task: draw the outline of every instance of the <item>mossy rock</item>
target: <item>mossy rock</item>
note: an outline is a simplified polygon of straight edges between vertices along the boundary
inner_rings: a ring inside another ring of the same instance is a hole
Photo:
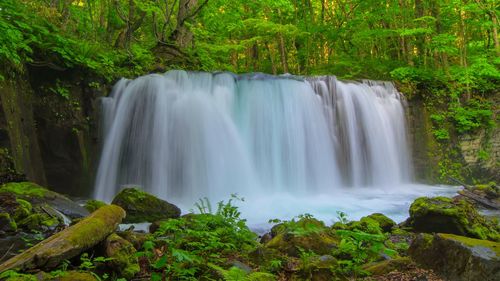
[[[91,213],[100,208],[107,205],[105,202],[97,200],[92,199],[85,202],[84,208]]]
[[[321,256],[316,256],[308,260],[303,259],[299,262],[298,271],[290,278],[293,280],[303,280],[322,281],[339,280],[339,277],[334,273],[334,269],[338,267],[338,262],[333,256],[329,255],[325,255]]]
[[[132,279],[140,270],[138,259],[135,255],[136,255],[136,250],[132,244],[115,233],[113,233],[107,237],[104,243],[105,251],[106,256],[112,259],[108,264],[112,267],[113,271],[117,273],[117,275],[122,277],[128,280]]]
[[[171,218],[179,218],[180,214],[180,209],[176,206],[166,201],[160,199],[137,188],[125,188],[117,194],[112,203],[121,207],[125,210],[127,215],[123,223],[129,223],[152,222],[158,221]]]
[[[127,230],[128,231],[123,231],[117,232],[118,235],[132,244],[137,251],[142,250],[145,241],[146,242],[151,236],[151,234],[138,232]]]
[[[448,233],[471,237],[481,239],[488,239],[494,241],[499,241],[500,237],[497,225],[488,221],[485,217],[478,213],[474,206],[464,200],[455,200],[444,197],[436,197],[432,198],[424,197],[416,199],[410,207],[410,217],[407,224],[412,227],[414,231],[418,232],[435,233]]]
[[[441,234],[429,235],[419,235],[413,242],[409,250],[410,256],[417,262],[438,272],[450,280],[492,280],[500,280],[500,243],[486,240],[477,239],[451,234]]]
[[[47,204],[63,214],[71,218],[79,218],[87,216],[89,213],[86,209],[74,202],[65,196],[47,189],[34,183],[28,182],[13,182],[1,185],[0,187],[0,195],[5,194],[13,194],[17,199],[21,199],[29,202],[34,207],[36,205]]]
[[[364,217],[357,221],[353,221],[347,224],[347,230],[356,230],[372,234],[380,234],[384,233],[379,223],[375,220],[369,217]]]
[[[7,232],[16,232],[17,230],[17,226],[16,222],[12,219],[8,213],[0,213],[0,231]]]
[[[19,205],[18,206],[14,212],[14,217],[16,220],[20,220],[27,217],[31,214],[33,209],[32,205],[28,201],[21,199],[16,199],[16,201]]]
[[[383,275],[391,272],[396,270],[400,271],[404,271],[412,262],[410,258],[406,257],[398,257],[398,258],[382,261],[369,264],[364,266],[363,269],[368,272],[372,275],[376,276],[379,275]]]
[[[312,251],[319,255],[325,255],[330,254],[332,250],[336,247],[339,241],[323,223],[317,220],[309,218],[304,218],[295,223],[294,221],[285,223],[271,240],[265,244],[265,247],[278,250],[280,252],[289,256],[297,257],[300,256],[301,251]]]
[[[30,215],[18,223],[20,227],[27,231],[35,232],[40,231],[44,231],[48,229],[49,228],[59,225],[59,221],[56,217],[52,217],[46,214],[42,213],[36,213]]]
[[[361,221],[365,218],[368,218],[373,220],[377,222],[384,233],[385,232],[389,232],[393,229],[392,228],[396,226],[396,223],[391,219],[383,214],[379,213],[374,213],[366,217],[361,218],[360,222]]]
[[[88,272],[68,271],[61,275],[62,276],[52,278],[46,281],[98,281],[98,279],[92,274]]]
[[[17,198],[14,194],[8,193],[0,193],[0,212],[4,212],[9,214],[12,219],[18,221],[30,215],[32,211],[32,207],[30,203],[24,200]]]

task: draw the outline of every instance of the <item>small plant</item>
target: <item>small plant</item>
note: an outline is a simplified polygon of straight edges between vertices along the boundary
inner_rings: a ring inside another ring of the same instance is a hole
[[[187,216],[177,219],[171,219],[162,223],[156,233],[143,245],[144,251],[137,254],[145,258],[149,261],[151,273],[151,280],[195,280],[212,278],[213,270],[210,264],[224,268],[229,257],[234,258],[240,256],[244,259],[244,254],[254,250],[257,244],[255,234],[249,230],[245,223],[240,217],[240,213],[233,203],[233,199],[242,200],[235,195],[227,202],[217,202],[217,209],[214,213],[208,198],[200,199],[196,206],[200,213]]]
[[[357,230],[352,231],[350,230],[337,230],[336,233],[342,238],[337,250],[336,248],[332,254],[339,259],[338,264],[339,264],[338,273],[351,276],[364,276],[369,273],[362,269],[363,264],[375,261],[380,258],[381,254],[385,254],[393,257],[397,255],[397,252],[388,248],[383,244],[386,239],[384,234],[372,234]]]

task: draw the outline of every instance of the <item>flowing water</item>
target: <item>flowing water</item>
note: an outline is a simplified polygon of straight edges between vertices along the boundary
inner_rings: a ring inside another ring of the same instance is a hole
[[[355,216],[374,211],[387,211],[397,217],[406,212],[408,203],[418,195],[442,191],[410,185],[412,177],[410,155],[405,124],[405,101],[391,83],[370,81],[356,82],[339,81],[333,76],[307,78],[258,74],[236,75],[228,73],[208,73],[171,71],[162,75],[154,74],[131,80],[123,79],[116,84],[111,95],[102,101],[104,143],[95,186],[95,198],[108,201],[124,186],[140,186],[145,190],[179,205],[192,207],[199,198],[207,197],[211,201],[226,199],[234,192],[248,200],[241,206],[244,216],[257,223],[281,216],[288,217],[306,212],[334,218],[336,209],[351,212]]]

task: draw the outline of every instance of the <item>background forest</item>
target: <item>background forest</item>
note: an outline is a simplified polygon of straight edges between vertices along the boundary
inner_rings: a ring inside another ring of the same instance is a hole
[[[120,77],[130,78],[151,72],[163,72],[170,69],[244,72],[289,73],[297,75],[335,75],[342,79],[375,79],[395,81],[408,98],[421,101],[428,114],[433,144],[426,149],[437,158],[436,164],[439,168],[431,177],[447,182],[449,176],[464,178],[464,171],[458,161],[459,156],[453,144],[459,136],[480,131],[488,136],[497,121],[495,115],[500,77],[500,45],[498,37],[500,2],[493,0],[330,0],[278,0],[274,1],[254,0],[92,0],[84,1],[62,0],[3,0],[0,9],[0,60],[2,64],[0,79],[5,80],[25,72],[26,68],[49,69],[61,73],[68,70],[90,72],[98,78],[88,84],[92,87],[113,83]],[[52,92],[68,100],[70,90],[57,80],[54,86],[47,87]],[[475,153],[481,162],[491,159],[489,140]]]

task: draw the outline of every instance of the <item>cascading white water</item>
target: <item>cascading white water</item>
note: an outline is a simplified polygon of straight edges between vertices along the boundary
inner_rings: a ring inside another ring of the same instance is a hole
[[[402,98],[391,83],[367,81],[361,82],[341,82],[330,76],[304,79],[298,77],[255,74],[237,76],[229,73],[206,73],[171,71],[162,75],[154,74],[131,80],[123,79],[116,84],[111,96],[103,99],[104,144],[96,180],[95,197],[109,201],[123,186],[137,185],[160,197],[179,202],[194,202],[199,198],[224,199],[234,192],[246,197],[258,194],[287,193],[300,196],[322,194],[336,195],[352,186],[393,186],[410,180],[411,172],[406,134],[404,108]]]

